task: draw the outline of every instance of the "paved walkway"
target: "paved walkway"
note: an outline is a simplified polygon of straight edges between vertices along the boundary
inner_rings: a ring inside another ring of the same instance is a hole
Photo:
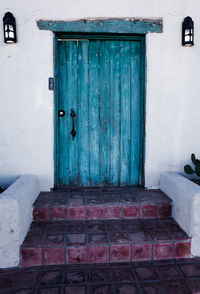
[[[117,294],[132,294],[136,293],[155,294],[169,293],[171,294],[200,293],[200,259],[183,259],[159,261],[150,262],[110,264],[77,265],[59,266],[46,266],[26,268],[16,268],[8,270],[0,270],[0,294],[108,294],[112,293]]]

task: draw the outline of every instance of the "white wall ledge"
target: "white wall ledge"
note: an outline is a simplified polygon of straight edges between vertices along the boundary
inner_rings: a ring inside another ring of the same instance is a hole
[[[192,239],[191,244],[191,251],[192,255],[196,256],[200,256],[200,186],[199,186],[188,179],[177,173],[173,172],[167,172],[161,174],[160,183],[160,189],[165,193],[173,200],[173,204],[172,215],[173,217]]]
[[[40,191],[38,181],[36,177],[32,175],[24,175],[20,177],[9,187],[0,195],[0,268],[13,267],[19,265],[20,259],[19,250],[22,243],[26,235],[32,220],[33,203],[37,197]]]

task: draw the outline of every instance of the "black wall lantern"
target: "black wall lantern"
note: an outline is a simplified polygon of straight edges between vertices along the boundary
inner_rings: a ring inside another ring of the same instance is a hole
[[[3,18],[4,34],[4,42],[7,43],[15,43],[17,42],[16,31],[16,24],[15,19],[12,13],[8,12],[7,12]]]
[[[194,23],[191,17],[190,18],[189,16],[185,18],[182,24],[182,45],[185,46],[193,46],[194,44]]]

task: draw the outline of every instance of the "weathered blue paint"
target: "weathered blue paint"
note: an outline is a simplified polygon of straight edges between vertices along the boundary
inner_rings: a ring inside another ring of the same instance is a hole
[[[86,19],[74,21],[61,21],[41,20],[37,21],[38,28],[42,30],[48,30],[56,32],[85,33],[109,33],[132,34],[144,34],[157,32],[155,33],[161,33],[163,25],[162,19],[146,19],[128,18],[126,19]]]
[[[99,41],[90,41],[89,44],[89,116],[88,120],[89,128],[89,148],[90,168],[89,173],[90,171],[90,180],[93,184],[98,186],[100,182],[100,152],[99,148],[100,144],[99,139],[99,129],[100,131],[99,116],[100,111],[99,102],[100,93],[99,82],[99,68]]]
[[[120,56],[121,60],[120,79],[120,83],[125,85],[121,89],[121,94],[120,98],[123,103],[121,103],[120,119],[121,123],[121,131],[120,154],[120,182],[130,182],[130,165],[131,161],[129,160],[130,156],[130,148],[131,136],[130,132],[131,124],[131,115],[130,111],[131,103],[131,77],[130,73],[131,67],[131,41],[125,41],[120,44],[121,49]]]
[[[64,109],[66,114],[64,118],[58,118],[58,136],[56,158],[58,171],[56,175],[56,186],[90,186],[109,185],[113,186],[124,185],[141,185],[141,175],[143,168],[143,130],[143,81],[142,77],[143,55],[143,38],[137,41],[105,40],[79,40],[59,41],[57,48],[57,68],[58,74],[57,83],[58,103],[56,109]],[[70,116],[71,108],[74,108],[76,114],[75,127],[77,134],[73,141],[71,134],[72,123]]]

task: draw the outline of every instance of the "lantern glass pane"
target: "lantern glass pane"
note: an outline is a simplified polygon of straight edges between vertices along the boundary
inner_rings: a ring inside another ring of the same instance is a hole
[[[9,38],[14,38],[14,32],[9,32]]]
[[[10,25],[9,23],[9,29],[10,31],[14,31],[13,25]]]
[[[186,29],[185,31],[185,35],[188,35],[190,33],[190,29]]]
[[[190,37],[191,36],[187,35],[185,37],[185,42],[189,42],[190,41]]]
[[[8,32],[5,32],[5,37],[8,38]]]

